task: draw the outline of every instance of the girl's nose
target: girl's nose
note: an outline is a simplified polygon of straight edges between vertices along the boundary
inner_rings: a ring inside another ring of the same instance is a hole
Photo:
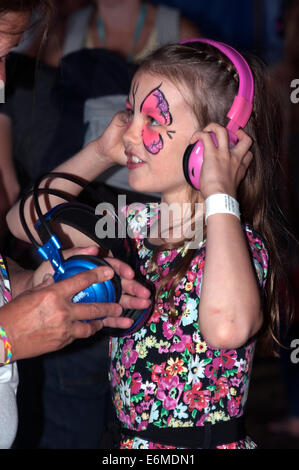
[[[142,138],[142,128],[141,123],[138,123],[136,119],[135,121],[134,118],[132,121],[128,122],[126,131],[123,135],[123,140],[126,147],[132,144],[136,145],[140,143]]]

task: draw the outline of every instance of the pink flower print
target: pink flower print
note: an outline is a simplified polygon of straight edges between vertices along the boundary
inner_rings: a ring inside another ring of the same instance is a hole
[[[179,336],[182,334],[182,331],[178,325],[179,325],[179,320],[177,320],[174,324],[169,321],[165,321],[162,328],[163,330],[163,334],[167,339],[171,339],[175,334]]]
[[[183,336],[179,339],[181,340],[177,342],[174,341],[170,349],[170,352],[176,351],[179,352],[183,352],[186,348],[189,349],[191,341],[191,336],[189,335],[181,335]]]
[[[175,250],[169,250],[171,251],[166,251],[160,252],[160,254],[158,256],[158,261],[157,259],[158,265],[165,264],[168,262],[170,262],[176,257],[178,252]]]
[[[238,387],[240,385],[241,379],[240,379],[236,377],[232,377],[230,380],[231,384],[232,385],[236,387]]]
[[[141,405],[137,405],[136,408],[137,413],[140,415],[143,411]]]
[[[178,376],[168,376],[170,377],[161,378],[158,389],[156,395],[157,399],[162,400],[162,405],[165,409],[170,410],[174,410],[176,407],[179,399],[182,393],[184,387],[184,383],[179,383],[179,379]]]
[[[152,368],[152,372],[151,379],[155,382],[159,382],[162,376],[165,372],[165,368],[166,364],[165,362],[160,365],[154,365],[153,370]]]
[[[194,282],[197,276],[197,273],[192,271],[188,271],[187,276],[189,282]]]
[[[217,449],[237,449],[237,443],[232,443],[228,444],[217,446]]]
[[[194,409],[201,411],[208,406],[208,405],[210,401],[210,391],[208,390],[201,390],[202,383],[200,382],[196,382],[198,383],[193,384],[192,389],[185,392],[183,398],[184,402],[189,405],[188,408],[190,411]]]
[[[158,323],[160,319],[160,315],[159,311],[155,310],[154,311],[149,320],[147,324],[150,325],[152,323]]]
[[[164,276],[168,275],[169,271],[169,267],[166,267],[163,271],[163,276]]]
[[[209,413],[205,414],[202,414],[202,415],[198,421],[196,422],[196,426],[203,426],[207,417],[208,417]]]
[[[140,373],[137,372],[132,375],[131,388],[131,393],[134,394],[138,394],[141,387],[141,383],[142,379]]]
[[[212,366],[214,365],[210,364],[206,366],[205,371],[205,375],[210,379],[210,383],[213,384],[215,384],[217,380],[217,375],[218,369]]]
[[[132,405],[130,408],[130,419],[133,426],[134,424],[137,416],[135,408]]]
[[[156,385],[150,382],[146,381],[145,383],[141,385],[142,390],[144,390],[144,392],[145,400],[149,399],[149,395],[153,395],[155,390]],[[165,364],[164,362],[164,366],[165,368]]]
[[[229,391],[229,387],[227,378],[223,377],[219,379],[218,379],[216,383],[216,387],[214,397],[215,397],[215,401],[218,402],[219,400],[227,395]]]
[[[111,386],[114,388],[115,387],[117,382],[116,378],[117,374],[115,369],[111,366],[110,371],[110,376],[111,378],[110,377]]]
[[[239,410],[239,408],[238,404],[235,400],[234,398],[230,398],[232,399],[228,400],[228,403],[227,403],[229,415],[232,417],[237,415]]]
[[[130,429],[132,428],[131,419],[130,421],[130,416],[125,414],[124,411],[121,410],[119,413],[119,419],[121,422],[121,423],[126,425],[125,427],[129,428]]]
[[[222,350],[221,351],[221,356],[222,367],[226,369],[232,369],[235,364],[237,356],[237,354],[235,350],[226,351]]]
[[[126,369],[130,368],[132,364],[133,364],[137,361],[138,355],[137,351],[132,349],[134,341],[128,339],[125,344],[123,348],[123,351],[121,361],[124,366]]]

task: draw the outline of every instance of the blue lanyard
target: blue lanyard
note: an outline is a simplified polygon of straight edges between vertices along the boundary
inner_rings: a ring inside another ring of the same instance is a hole
[[[133,41],[132,47],[127,59],[128,62],[132,62],[134,56],[135,48],[141,35],[144,25],[146,17],[147,10],[147,6],[144,2],[141,6],[136,26]],[[98,19],[97,24],[98,30],[98,34],[100,38],[102,43],[105,45],[106,41],[106,35],[104,25],[102,20],[99,16]]]

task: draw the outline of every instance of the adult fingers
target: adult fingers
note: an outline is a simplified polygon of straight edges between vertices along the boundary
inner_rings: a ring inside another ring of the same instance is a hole
[[[114,270],[110,267],[102,266],[97,268],[96,268],[82,272],[71,277],[67,279],[61,281],[55,284],[54,289],[60,292],[61,296],[65,297],[70,299],[77,293],[85,289],[94,283],[98,283],[103,282],[109,280],[114,276]]]
[[[87,338],[93,335],[104,327],[116,328],[127,329],[131,327],[133,322],[131,319],[122,317],[116,318],[112,317],[108,317],[103,320],[97,320],[88,322],[88,323],[79,321],[74,323],[73,328],[73,338]]]
[[[75,320],[89,320],[87,321],[98,319],[103,319],[107,317],[116,317],[120,316],[122,312],[122,308],[119,304],[115,303],[102,303],[74,303],[71,310],[72,319]]]

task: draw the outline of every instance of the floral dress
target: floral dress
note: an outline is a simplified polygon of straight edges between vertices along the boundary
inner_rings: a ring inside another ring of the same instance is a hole
[[[242,416],[247,399],[255,342],[251,341],[242,347],[232,350],[216,349],[207,344],[199,329],[198,322],[198,310],[200,298],[202,277],[205,261],[205,240],[196,252],[188,270],[176,289],[174,301],[178,314],[175,324],[169,320],[169,302],[166,288],[159,296],[155,310],[147,323],[139,331],[121,338],[110,338],[110,357],[111,361],[109,374],[113,395],[113,400],[118,418],[124,428],[141,431],[152,425],[162,428],[172,428],[202,426],[207,422],[212,424]],[[137,254],[140,264],[140,270],[157,285],[160,278],[158,273],[149,272],[153,252],[153,248],[145,237],[139,236],[146,224],[147,228],[159,215],[159,207],[157,203],[152,203],[140,210],[136,208],[126,216],[134,232]],[[261,239],[247,224],[244,228],[260,288],[264,287],[267,274],[268,259],[266,249]],[[137,437],[129,438],[123,435],[120,447],[125,449],[134,448],[156,449],[160,448],[171,449],[176,447],[163,445]],[[170,263],[179,255],[182,249],[161,251],[158,258],[158,264],[166,275]],[[225,442],[216,448],[231,448],[240,449],[257,447],[249,436],[238,442]]]

